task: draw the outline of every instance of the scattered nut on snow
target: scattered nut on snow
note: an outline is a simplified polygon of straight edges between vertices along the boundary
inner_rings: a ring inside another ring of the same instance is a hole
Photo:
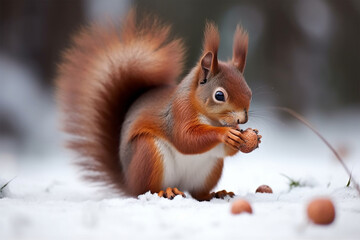
[[[267,185],[262,185],[260,186],[256,189],[256,193],[273,193],[272,189]]]
[[[258,147],[258,136],[254,130],[250,128],[249,128],[242,132],[242,136],[246,143],[240,146],[240,151],[244,153],[249,153]]]
[[[240,214],[246,212],[252,214],[252,210],[251,206],[248,201],[241,199],[234,201],[231,208],[231,213],[234,214]]]
[[[330,224],[334,221],[335,215],[335,208],[333,203],[330,199],[326,198],[318,198],[313,200],[308,204],[307,211],[308,218],[314,223],[317,224],[325,225]]]

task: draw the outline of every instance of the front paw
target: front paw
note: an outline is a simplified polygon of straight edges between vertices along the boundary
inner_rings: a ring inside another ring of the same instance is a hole
[[[242,148],[240,147],[246,144],[244,137],[243,139],[243,134],[240,130],[231,128],[229,128],[224,138],[224,140],[225,144],[229,146],[231,148],[236,151],[238,151]]]
[[[244,131],[242,130],[239,131],[242,133],[242,139],[244,139],[245,143],[240,146],[240,151],[244,153],[248,153],[253,151],[254,149],[258,148],[261,141],[262,136],[257,133],[260,132],[256,129],[253,129],[249,128]]]

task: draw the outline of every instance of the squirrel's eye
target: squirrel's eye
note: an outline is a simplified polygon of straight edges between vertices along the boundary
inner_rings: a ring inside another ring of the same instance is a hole
[[[225,101],[225,96],[223,92],[221,91],[216,91],[215,95],[215,99],[218,101],[226,102]]]
[[[217,87],[214,92],[213,95],[213,100],[218,103],[222,103],[226,102],[228,98],[228,94],[226,90],[225,89],[221,87]]]

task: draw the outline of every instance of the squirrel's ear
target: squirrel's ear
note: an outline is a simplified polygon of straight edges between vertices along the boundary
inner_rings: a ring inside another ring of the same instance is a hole
[[[217,53],[220,39],[219,38],[219,34],[217,28],[214,23],[210,22],[207,22],[206,25],[204,35],[204,42],[203,44],[204,54],[201,60],[201,65],[203,69],[206,68],[208,69],[208,72],[215,74],[218,72],[218,64]]]
[[[232,61],[235,66],[239,69],[242,74],[244,71],[248,46],[248,34],[243,28],[238,25],[237,26],[234,36],[233,49],[233,56]]]
[[[212,52],[208,52],[202,57],[201,61],[201,65],[205,80],[206,79],[207,79],[212,68],[213,62],[213,54]]]

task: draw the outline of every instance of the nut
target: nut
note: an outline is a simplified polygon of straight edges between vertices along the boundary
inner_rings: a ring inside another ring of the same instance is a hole
[[[242,131],[242,137],[245,142],[244,144],[240,146],[240,151],[244,153],[249,153],[258,147],[259,139],[258,141],[259,137],[257,134],[253,129],[249,128],[244,131]]]
[[[335,208],[333,203],[330,199],[326,198],[318,198],[313,200],[308,204],[307,211],[308,218],[314,223],[317,224],[325,225],[330,224],[334,221],[335,217]]]
[[[231,209],[231,213],[234,214],[240,214],[245,212],[251,214],[252,214],[252,210],[251,206],[248,201],[247,201],[243,199],[239,199],[234,202],[233,203]]]
[[[256,189],[256,193],[273,193],[272,189],[267,185],[262,185],[260,186]]]

